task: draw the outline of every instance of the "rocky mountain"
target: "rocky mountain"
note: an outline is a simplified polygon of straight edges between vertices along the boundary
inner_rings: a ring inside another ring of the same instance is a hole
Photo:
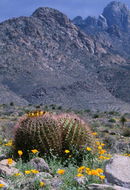
[[[74,25],[75,24],[83,31],[88,35],[88,34],[97,42],[95,43],[100,42],[102,47],[106,50],[106,54],[103,53],[101,57],[103,56],[106,60],[102,66],[100,64],[98,71],[99,74],[98,77],[99,80],[104,83],[104,84],[111,94],[112,94],[116,97],[129,103],[130,101],[129,92],[130,94],[130,42],[130,11],[126,5],[119,2],[114,1],[110,3],[104,9],[102,14],[98,18],[90,17],[90,16],[85,19],[81,18],[83,17],[76,17],[73,21]],[[79,18],[80,18],[80,24],[79,22]],[[108,63],[110,63],[109,65],[108,67]]]
[[[78,16],[78,27],[73,24],[66,16],[57,10],[45,7],[39,8],[29,17],[22,17],[10,19],[4,22],[0,23],[0,103],[6,103],[13,102],[24,105],[29,103],[36,104],[56,104],[61,105],[67,108],[80,109],[109,110],[118,110],[126,112],[130,110],[129,101],[130,103],[129,90],[130,92],[129,77],[130,79],[129,59],[128,55],[129,49],[123,45],[123,39],[129,48],[128,38],[124,34],[125,31],[120,30],[120,25],[112,25],[108,23],[105,14],[110,9],[108,4],[108,7],[98,19],[89,17],[85,20]],[[119,31],[121,37],[114,34],[110,31]],[[88,32],[87,28],[91,28],[92,32]],[[73,22],[76,24],[76,18]],[[119,42],[118,46],[115,44]],[[113,43],[113,38],[115,39]]]

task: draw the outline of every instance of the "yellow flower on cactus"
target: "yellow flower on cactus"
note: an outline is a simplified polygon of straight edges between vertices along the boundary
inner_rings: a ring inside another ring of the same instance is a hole
[[[84,175],[80,173],[79,173],[75,176],[78,177],[83,177]]]
[[[14,164],[13,163],[13,162],[12,158],[8,158],[7,161],[8,165]]]
[[[89,147],[86,147],[87,152],[88,151],[89,151],[93,150]]]
[[[57,172],[57,174],[63,175],[65,172],[65,170],[63,169],[59,169]]]
[[[26,174],[30,174],[32,172],[30,170],[26,170],[25,173]]]
[[[0,188],[3,188],[5,185],[1,183],[0,184]]]
[[[39,152],[37,149],[35,149],[31,150],[32,153],[35,154]]]
[[[63,151],[67,154],[71,152],[68,150]]]
[[[20,156],[24,155],[23,154],[22,150],[18,150],[18,155]]]
[[[31,170],[32,173],[35,174],[39,173],[39,171],[34,169],[35,170]]]
[[[106,177],[102,175],[98,176],[100,177],[100,179],[104,180],[105,178]]]
[[[92,135],[96,136],[97,134],[97,132],[93,132]]]
[[[45,185],[45,183],[41,181],[40,183],[40,187],[44,187]]]

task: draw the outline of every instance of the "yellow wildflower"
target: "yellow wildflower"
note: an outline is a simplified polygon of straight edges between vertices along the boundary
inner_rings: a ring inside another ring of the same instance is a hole
[[[98,150],[102,150],[102,147],[100,146],[98,146]]]
[[[78,171],[78,173],[82,173],[85,168],[85,166],[82,166],[77,169]]]
[[[103,143],[101,143],[101,146],[105,146],[105,144]]]
[[[95,132],[93,132],[92,135],[96,136],[98,134]]]
[[[31,150],[32,153],[35,154],[39,152],[37,149],[35,149]]]
[[[23,174],[20,173],[15,173],[14,176],[19,176]]]
[[[103,173],[103,170],[101,168],[97,168],[96,171],[99,173]]]
[[[99,176],[101,180],[102,178],[102,180],[105,179],[105,176],[101,175]]]
[[[7,160],[8,164],[9,165],[13,164],[13,162],[12,158],[8,158]]]
[[[12,140],[9,141],[5,144],[3,145],[8,146],[12,146],[13,144]]]
[[[87,152],[88,151],[89,151],[93,150],[89,147],[86,147]]]
[[[99,147],[100,143],[98,140],[96,143]]]
[[[24,155],[23,154],[22,150],[18,150],[18,155],[20,156]]]
[[[106,153],[106,150],[103,149],[101,150],[97,153],[102,154]]]
[[[63,169],[59,169],[57,172],[57,174],[63,175],[65,172],[65,170]]]
[[[4,187],[5,185],[0,183],[0,188]]]
[[[67,154],[71,152],[68,150],[63,151]]]
[[[99,174],[97,170],[91,170],[91,175],[95,175],[98,176]]]
[[[32,173],[35,174],[39,173],[39,171],[34,169],[35,170],[31,170]]]
[[[79,173],[75,176],[78,177],[83,177],[84,175],[80,173]]]
[[[32,172],[30,170],[26,170],[25,173],[26,174],[30,174]]]
[[[40,187],[44,187],[45,185],[45,183],[41,181],[40,183]]]

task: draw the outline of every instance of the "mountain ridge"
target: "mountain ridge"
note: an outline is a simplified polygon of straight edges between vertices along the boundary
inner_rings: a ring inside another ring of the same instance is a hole
[[[110,51],[109,42],[106,46],[94,37],[89,34],[87,34],[74,25],[63,13],[51,8],[46,7],[44,8],[39,8],[29,17],[21,17],[8,20],[0,23],[0,89],[1,87],[0,98],[1,103],[9,103],[10,100],[19,104],[26,104],[30,103],[37,104],[43,103],[44,104],[58,104],[63,106],[63,107],[76,109],[113,110],[126,111],[130,110],[129,105],[125,100],[115,96],[110,90],[104,82],[103,74],[100,75],[100,72],[106,73],[101,68],[105,65],[108,70],[111,66],[119,68],[119,65],[127,66],[126,59],[118,54],[114,54]],[[98,80],[101,75],[103,80]]]

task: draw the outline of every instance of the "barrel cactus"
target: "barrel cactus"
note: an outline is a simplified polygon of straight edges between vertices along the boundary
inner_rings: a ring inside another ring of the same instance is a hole
[[[61,152],[61,134],[57,122],[51,114],[40,111],[35,111],[37,112],[32,112],[22,117],[18,123],[16,124],[15,129],[14,144],[15,150],[21,150],[25,152],[26,152],[29,150],[36,149],[40,151],[41,152],[47,153],[51,150],[58,154]]]
[[[81,150],[84,146],[88,146],[92,148],[92,150],[95,150],[96,146],[95,139],[93,135],[89,125],[87,124],[81,119],[74,114],[60,114],[57,119],[62,131],[62,138],[61,136],[62,142],[62,148],[65,149],[72,149],[73,147],[78,150]]]
[[[36,111],[38,112],[32,112],[27,115],[22,117],[15,127],[15,133],[14,142],[15,150],[23,150],[24,152],[28,150],[35,149],[39,150],[42,153],[50,153],[50,151],[55,154],[62,155],[65,150],[67,149],[72,150],[73,147],[80,151],[81,150],[83,146],[88,146],[92,148],[94,148],[95,144],[94,136],[93,136],[89,126],[82,120],[78,117],[75,115],[65,114],[55,115],[50,113],[46,113],[41,111]]]

